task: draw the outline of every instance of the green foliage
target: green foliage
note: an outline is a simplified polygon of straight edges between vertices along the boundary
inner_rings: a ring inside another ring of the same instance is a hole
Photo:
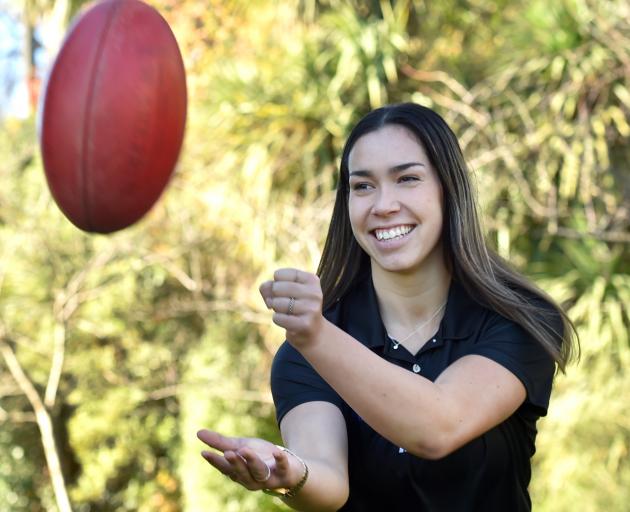
[[[557,380],[549,416],[542,421],[531,490],[536,510],[624,510],[630,497],[630,426],[625,408],[630,393],[628,336],[630,293],[627,210],[630,110],[628,11],[624,1],[568,0],[556,3],[473,0],[349,2],[154,1],[171,23],[185,56],[190,97],[186,143],[175,178],[154,210],[135,227],[107,237],[81,234],[61,216],[45,186],[33,121],[5,120],[0,133],[0,327],[42,398],[50,384],[53,361],[63,354],[63,369],[54,403],[49,406],[70,497],[77,510],[169,510],[276,511],[282,505],[261,493],[248,493],[211,469],[198,453],[204,448],[194,435],[202,427],[279,441],[268,384],[269,365],[283,333],[273,327],[256,288],[278,266],[292,265],[315,270],[331,208],[337,163],[348,128],[368,109],[390,101],[416,100],[437,108],[454,127],[474,171],[491,243],[567,308],[582,338],[582,360]],[[39,434],[28,402],[0,358],[0,502],[17,511],[55,509]]]

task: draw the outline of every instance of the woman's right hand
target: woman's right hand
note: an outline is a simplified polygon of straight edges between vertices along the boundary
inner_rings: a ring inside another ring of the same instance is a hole
[[[201,454],[208,462],[222,473],[249,490],[288,488],[295,486],[302,477],[303,465],[293,457],[272,443],[262,439],[254,438],[226,437],[216,432],[202,430],[197,433],[197,437],[210,447],[218,451],[203,451]]]

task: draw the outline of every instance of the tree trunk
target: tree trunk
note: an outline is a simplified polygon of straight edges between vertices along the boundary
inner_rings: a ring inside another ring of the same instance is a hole
[[[35,58],[35,53],[37,49],[37,42],[35,36],[35,23],[33,13],[25,9],[22,16],[24,27],[23,56],[23,60],[26,72],[25,79],[28,92],[29,108],[30,114],[36,111],[39,97],[40,87],[40,79],[37,73]]]
[[[66,487],[54,438],[54,434],[50,415],[33,384],[24,372],[11,347],[4,339],[0,339],[0,351],[10,372],[18,385],[28,400],[34,412],[39,429],[49,472],[58,508],[62,512],[68,512],[72,511]]]

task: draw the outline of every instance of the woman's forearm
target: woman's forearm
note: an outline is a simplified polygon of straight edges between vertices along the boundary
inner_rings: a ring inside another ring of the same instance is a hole
[[[419,456],[432,457],[439,455],[437,447],[440,442],[438,433],[447,432],[454,415],[451,404],[440,388],[427,379],[409,372],[388,362],[372,352],[347,334],[329,322],[325,322],[316,342],[299,349],[316,370],[369,425],[390,441]],[[432,436],[422,436],[422,432],[432,432]]]
[[[341,508],[347,500],[349,491],[347,476],[334,469],[327,462],[314,459],[303,459],[309,470],[308,478],[303,488],[292,498],[282,498],[287,505],[295,510],[306,512],[317,512],[336,511]],[[290,462],[293,471],[302,476],[304,469],[302,463],[290,455]]]

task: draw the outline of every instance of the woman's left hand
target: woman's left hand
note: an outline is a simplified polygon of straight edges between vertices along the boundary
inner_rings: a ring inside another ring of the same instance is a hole
[[[318,276],[301,270],[290,268],[276,270],[273,280],[264,282],[260,287],[260,292],[268,308],[274,311],[273,322],[286,330],[287,341],[297,348],[304,348],[314,342],[324,320],[322,313],[322,304],[323,296]]]
[[[197,437],[214,450],[210,451],[204,450],[201,456],[219,471],[247,489],[254,491],[263,489],[290,488],[295,486],[300,480],[304,472],[302,463],[295,461],[291,464],[288,452],[284,451],[269,441],[257,438],[233,437],[224,436],[216,432],[206,430],[202,430],[197,433]]]

